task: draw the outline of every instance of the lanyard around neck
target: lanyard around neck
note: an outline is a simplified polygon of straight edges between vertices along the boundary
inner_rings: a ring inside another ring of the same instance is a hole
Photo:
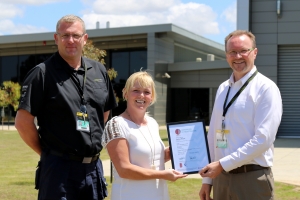
[[[83,61],[84,69],[84,74],[83,83],[82,87],[81,87],[79,79],[72,73],[71,76],[72,81],[75,83],[78,93],[81,99],[81,103],[82,105],[86,105],[86,102],[84,98],[84,93],[86,82],[87,71],[87,67],[85,63]]]
[[[246,87],[253,78],[257,75],[258,71],[256,70],[252,75],[243,85],[230,101],[226,107],[226,105],[228,97],[228,96],[230,92],[231,87],[229,86],[228,90],[223,106],[223,121],[225,117],[225,116],[227,112],[227,111],[232,104],[237,98]]]

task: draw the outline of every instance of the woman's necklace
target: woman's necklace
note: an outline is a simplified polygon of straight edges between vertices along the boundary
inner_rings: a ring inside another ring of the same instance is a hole
[[[151,137],[153,144],[153,149],[152,151],[152,147],[147,139],[143,133],[140,129],[140,128],[132,119],[130,115],[127,110],[127,108],[125,111],[128,116],[130,119],[136,126],[141,133],[144,138],[148,144],[150,148],[152,156],[152,161],[151,168],[155,170],[156,170],[156,168],[154,164],[155,150],[155,143],[153,139],[152,135],[148,126],[148,121],[146,125],[149,133]]]

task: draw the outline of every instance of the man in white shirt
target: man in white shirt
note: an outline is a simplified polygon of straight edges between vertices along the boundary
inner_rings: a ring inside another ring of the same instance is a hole
[[[213,198],[216,200],[235,200],[274,199],[274,181],[272,172],[274,148],[273,144],[281,120],[282,112],[282,101],[279,89],[273,81],[258,72],[254,63],[258,51],[256,47],[255,37],[252,33],[247,31],[238,30],[229,34],[225,39],[225,48],[227,61],[233,71],[230,79],[222,83],[219,87],[217,92],[208,134],[208,139],[210,154],[212,162],[198,172],[203,178],[202,186],[199,194],[201,200],[211,200],[210,194],[213,185]]]

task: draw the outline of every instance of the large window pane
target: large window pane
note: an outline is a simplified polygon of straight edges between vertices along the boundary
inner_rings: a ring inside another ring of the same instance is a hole
[[[205,120],[205,124],[208,125],[209,123],[209,89],[207,88],[172,88],[171,91],[171,111],[170,116],[171,122],[185,121],[190,120],[202,119]]]
[[[116,77],[114,81],[117,83],[124,83],[128,77],[129,73],[129,52],[112,52],[112,57],[111,55],[112,63],[112,68],[113,68],[118,72],[118,76]]]
[[[134,73],[135,72],[140,71],[141,67],[143,70],[147,69],[147,52],[145,51],[132,51],[134,52],[130,52],[130,74]]]
[[[5,81],[12,81],[16,82],[17,80],[17,76],[18,60],[18,56],[3,56],[2,58],[1,56],[1,61],[0,65],[1,69],[1,74],[0,78],[1,83]]]
[[[0,57],[0,83],[4,82],[5,81],[10,81],[22,83],[26,75],[29,71],[31,69],[37,65],[38,64],[44,61],[52,55],[52,53],[50,54],[42,54],[24,55],[8,56],[4,56]]]

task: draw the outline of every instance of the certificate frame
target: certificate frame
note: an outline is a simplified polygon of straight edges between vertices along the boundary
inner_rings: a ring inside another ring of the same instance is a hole
[[[204,120],[199,119],[199,120],[172,122],[166,124],[167,126],[168,137],[170,149],[172,168],[185,174],[193,174],[197,173],[211,161],[209,151],[207,139],[207,135]]]

